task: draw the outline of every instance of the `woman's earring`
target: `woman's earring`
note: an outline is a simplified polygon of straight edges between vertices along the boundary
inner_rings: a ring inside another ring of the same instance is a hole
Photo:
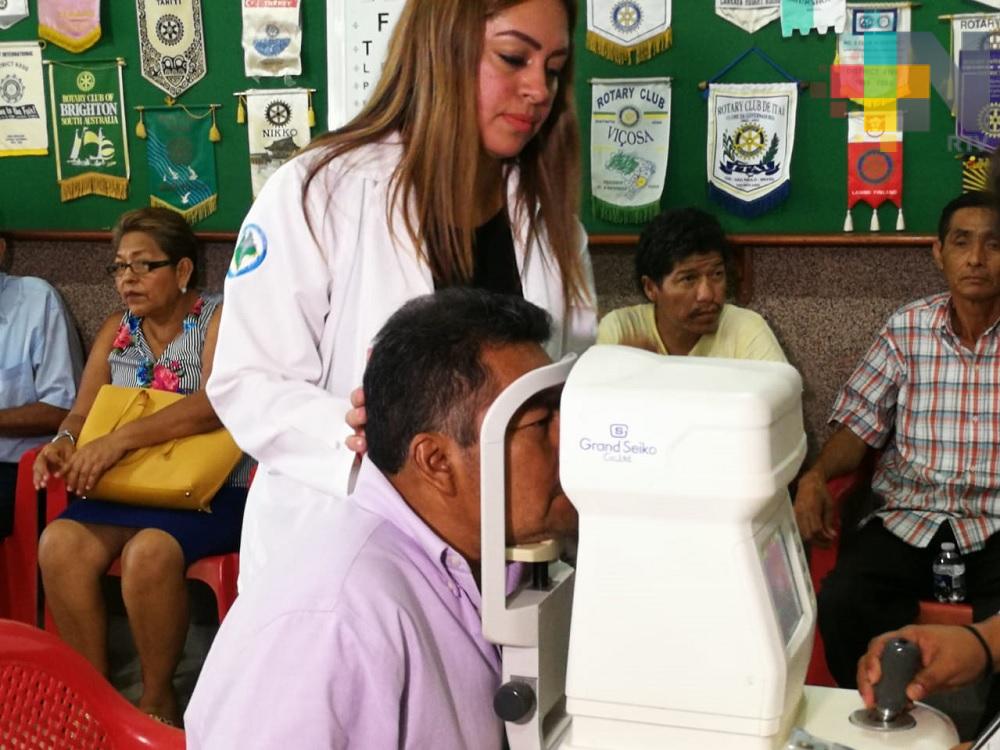
[[[180,289],[181,294],[186,294],[187,290],[187,287],[185,286],[181,286]]]

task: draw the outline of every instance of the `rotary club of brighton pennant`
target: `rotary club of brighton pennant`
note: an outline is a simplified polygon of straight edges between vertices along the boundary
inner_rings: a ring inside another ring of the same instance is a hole
[[[671,17],[671,0],[588,0],[586,45],[587,49],[618,64],[629,64],[646,61],[670,47],[672,40]]]
[[[751,34],[771,22],[779,18],[781,0],[716,0],[716,14]]]
[[[122,75],[123,60],[113,61],[69,63],[48,61],[52,118],[54,126],[57,176],[62,202],[91,194],[96,194],[120,200],[127,200],[130,167],[124,110]]]
[[[193,107],[179,105],[170,107],[139,107],[140,120],[137,130],[138,137],[147,139],[147,154],[150,177],[150,205],[168,208],[182,214],[189,223],[195,223],[214,213],[217,207],[217,186],[215,157],[213,144],[221,139],[215,120],[216,105]]]
[[[658,215],[660,208],[659,203],[665,183],[669,149],[671,94],[671,80],[667,78],[647,78],[643,79],[592,79],[591,170],[592,207],[595,217],[617,223],[643,223]]]
[[[979,149],[992,152],[1000,145],[1000,32],[997,32],[998,43],[995,49],[991,44],[987,49],[962,51],[960,55],[956,123],[956,135],[958,139]]]
[[[854,231],[851,212],[855,205],[862,202],[872,207],[871,231],[879,231],[878,206],[887,201],[893,203],[898,209],[896,230],[901,232],[905,227],[902,205],[903,145],[903,130],[887,130],[885,126],[888,116],[879,113],[849,112],[848,117],[848,206],[844,226],[844,232]]]
[[[901,51],[908,50],[908,45],[899,45],[899,34],[909,32],[911,28],[911,2],[891,2],[874,4],[847,4],[847,26],[839,36],[833,76],[835,80],[832,96],[839,98],[848,98],[860,104],[866,99],[898,99],[899,83],[909,59],[900,59]]]
[[[403,0],[366,0],[360,3],[347,0],[327,0],[327,63],[328,127],[332,130],[343,126],[359,113],[373,91],[379,78],[392,31],[404,7]]]
[[[0,44],[0,157],[43,155],[48,154],[48,137],[41,53],[38,42],[13,42]]]
[[[39,36],[71,52],[79,53],[94,45],[101,38],[100,15],[100,0],[38,0],[39,28]]]
[[[141,66],[142,76],[173,98],[177,97],[202,78],[206,72],[205,46],[201,10],[201,0],[136,0]]]
[[[24,19],[28,15],[27,0],[4,0],[0,2],[0,30],[9,28],[19,21]]]
[[[831,29],[840,34],[844,29],[846,21],[846,0],[781,0],[781,6],[780,13],[782,36],[790,37],[795,30],[804,35],[815,29],[822,35]]]
[[[245,60],[245,73],[249,77],[297,75],[301,73],[301,47],[300,0],[243,0],[243,29],[242,42]]]
[[[797,83],[749,84],[728,84],[714,83],[709,85],[707,170],[710,196],[730,211],[744,217],[755,217],[770,210],[785,200],[790,192],[790,167],[794,145],[798,92]]]
[[[310,127],[315,123],[310,102],[311,92],[307,89],[250,90],[237,95],[246,101],[251,177],[253,198],[256,198],[268,178],[286,161],[311,141]],[[242,100],[239,106],[242,112]]]

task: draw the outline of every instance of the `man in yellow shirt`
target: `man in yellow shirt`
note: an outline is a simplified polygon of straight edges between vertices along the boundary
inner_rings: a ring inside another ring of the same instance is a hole
[[[725,303],[730,250],[723,230],[715,216],[692,207],[663,212],[649,223],[640,236],[635,259],[637,281],[649,303],[618,309],[606,315],[599,325],[597,343],[630,345],[663,354],[765,360],[786,362],[783,351],[765,320],[755,312]]]

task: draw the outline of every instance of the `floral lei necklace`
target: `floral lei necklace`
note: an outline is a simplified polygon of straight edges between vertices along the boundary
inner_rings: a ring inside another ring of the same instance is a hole
[[[137,374],[137,379],[140,387],[175,392],[185,393],[189,390],[179,388],[183,367],[177,359],[169,360],[164,364],[156,364],[147,357],[139,367]],[[120,326],[113,343],[113,350],[120,354],[132,346],[136,346],[141,320],[130,312],[125,323]],[[204,300],[200,295],[184,320],[182,329],[184,333],[195,329],[204,305]]]

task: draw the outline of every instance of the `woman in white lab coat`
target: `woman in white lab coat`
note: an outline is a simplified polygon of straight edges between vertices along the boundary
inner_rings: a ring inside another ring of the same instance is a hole
[[[555,324],[548,350],[553,357],[584,349],[594,340],[596,320],[592,275],[583,232],[576,215],[580,182],[578,130],[572,109],[571,40],[574,0],[408,0],[396,26],[381,79],[365,109],[348,125],[321,138],[270,178],[245,220],[229,272],[215,364],[206,390],[219,416],[241,446],[261,463],[247,501],[241,547],[241,590],[245,588],[277,549],[296,546],[313,529],[323,533],[322,514],[347,493],[355,454],[344,442],[353,432],[345,421],[351,392],[360,385],[370,342],[385,320],[407,300],[445,286],[465,283],[520,295],[550,312]]]

